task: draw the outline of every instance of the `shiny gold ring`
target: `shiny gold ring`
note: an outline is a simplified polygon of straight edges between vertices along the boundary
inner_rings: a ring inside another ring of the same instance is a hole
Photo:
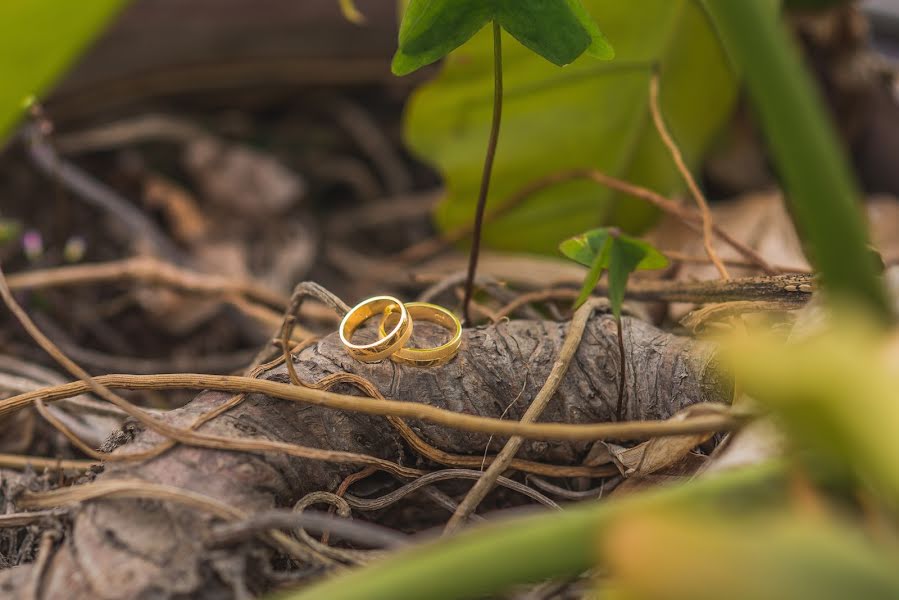
[[[447,362],[455,356],[461,344],[462,325],[459,320],[452,312],[438,305],[421,302],[405,303],[405,309],[412,320],[427,321],[432,322],[450,331],[451,339],[445,344],[432,348],[418,348],[402,347],[390,356],[392,361],[423,367],[435,366]],[[387,307],[379,327],[380,334],[384,336],[388,321],[398,314],[395,308]]]
[[[340,323],[339,334],[341,340],[351,357],[364,362],[376,362],[388,357],[405,345],[413,331],[413,324],[406,309],[399,300],[390,296],[377,296],[368,299],[353,307],[346,315]],[[381,337],[376,341],[368,344],[354,344],[350,341],[355,330],[363,323],[371,317],[384,312],[398,315],[399,321],[387,334],[384,327],[379,328]]]

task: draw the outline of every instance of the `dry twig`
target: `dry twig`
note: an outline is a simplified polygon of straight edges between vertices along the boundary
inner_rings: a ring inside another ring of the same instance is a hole
[[[524,414],[521,419],[521,423],[533,423],[540,416],[561,382],[580,343],[586,325],[596,306],[596,300],[588,300],[576,312],[570,324],[558,357],[545,383]],[[458,529],[470,513],[474,511],[478,505],[494,486],[497,479],[509,466],[524,440],[519,436],[512,436],[485,472],[468,493],[447,524],[444,533],[451,533]]]
[[[551,174],[531,182],[503,201],[485,215],[485,221],[490,221],[503,215],[537,192],[564,182],[580,179],[587,179],[624,194],[642,199],[683,221],[687,226],[701,231],[702,217],[698,211],[674,201],[646,188],[618,179],[593,168],[575,168]],[[465,225],[447,232],[437,239],[427,240],[404,250],[396,257],[405,262],[417,262],[434,255],[448,245],[466,238],[473,232],[472,225]],[[713,223],[712,232],[746,259],[766,273],[771,275],[779,273],[759,253],[741,242]]]
[[[656,128],[663,142],[670,153],[680,174],[685,181],[699,209],[702,220],[702,230],[704,247],[709,258],[715,266],[722,279],[729,280],[730,276],[726,267],[715,250],[713,245],[714,225],[712,216],[707,202],[692,174],[686,165],[680,150],[670,133],[666,125],[659,106],[659,73],[655,70],[650,79],[649,91],[651,115]]]
[[[126,375],[108,375],[91,378],[97,383],[107,387],[132,390],[153,389],[205,389],[237,393],[260,393],[276,398],[360,413],[422,420],[461,430],[503,436],[516,435],[527,439],[550,440],[627,440],[715,431],[729,431],[739,427],[752,415],[723,407],[720,414],[703,416],[681,422],[655,420],[581,424],[555,423],[524,423],[459,413],[429,405],[391,400],[380,400],[316,390],[278,382],[247,377],[197,374],[162,374],[154,376]],[[77,381],[14,396],[0,401],[0,417],[30,405],[39,397],[48,402],[81,394],[92,389],[85,381]],[[164,435],[171,431],[176,435],[186,431],[166,425],[156,432]],[[184,443],[192,443],[192,438],[186,436]]]
[[[36,469],[57,470],[77,470],[84,471],[89,469],[98,463],[88,460],[58,459],[22,455],[6,454],[0,454],[0,467],[22,470],[31,467]]]
[[[90,500],[100,498],[151,499],[175,502],[206,512],[226,521],[245,520],[250,516],[243,511],[213,498],[196,492],[166,485],[152,483],[137,479],[122,479],[98,482],[43,492],[24,492],[19,503],[23,508],[44,509],[67,505],[74,505]],[[304,547],[280,532],[273,531],[268,533],[278,549],[299,560],[312,560],[316,559]]]

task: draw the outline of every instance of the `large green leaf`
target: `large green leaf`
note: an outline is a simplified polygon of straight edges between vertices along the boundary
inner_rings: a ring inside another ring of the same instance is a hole
[[[411,0],[404,14],[399,33],[398,48],[392,64],[393,73],[404,75],[438,60],[467,41],[490,21],[495,21],[525,46],[556,65],[566,65],[585,52],[601,58],[612,58],[613,52],[596,24],[580,4],[580,0]]]
[[[503,44],[505,97],[502,129],[490,189],[490,202],[499,201],[538,177],[573,167],[593,167],[668,194],[681,190],[682,182],[654,129],[648,111],[648,85],[653,63],[661,66],[661,107],[689,163],[694,166],[731,110],[735,96],[735,79],[703,12],[691,0],[587,0],[582,4],[602,27],[616,51],[615,62],[599,62],[585,55],[563,69],[544,61],[517,43]],[[447,195],[435,214],[438,225],[444,230],[472,222],[490,122],[493,84],[491,31],[483,30],[449,56],[439,78],[417,90],[406,109],[405,138],[414,152],[440,170],[446,180]],[[563,183],[537,194],[509,214],[485,227],[485,244],[499,248],[553,253],[559,241],[593,226],[609,222],[633,231],[649,224],[656,212],[640,200],[626,200],[588,181]]]
[[[114,13],[124,4],[124,0],[89,0],[85,1],[51,0],[1,0],[0,5],[0,123],[0,140],[4,139],[12,126],[23,112],[27,98],[40,96],[96,34]]]

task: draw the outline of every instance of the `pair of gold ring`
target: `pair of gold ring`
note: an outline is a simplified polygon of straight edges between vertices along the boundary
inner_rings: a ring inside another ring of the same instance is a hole
[[[421,302],[403,303],[392,296],[378,296],[368,299],[353,307],[342,320],[339,327],[340,339],[350,356],[364,362],[377,362],[389,357],[392,361],[423,367],[439,365],[449,361],[457,352],[461,344],[462,327],[460,321],[452,312],[438,305]],[[412,334],[414,320],[429,321],[450,331],[450,341],[432,348],[414,348],[406,346]],[[354,344],[351,340],[354,332],[367,320],[379,314],[383,316],[379,325],[379,339],[368,344]]]

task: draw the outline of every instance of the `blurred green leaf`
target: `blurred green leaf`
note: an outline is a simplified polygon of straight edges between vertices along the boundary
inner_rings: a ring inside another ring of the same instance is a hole
[[[10,129],[23,113],[29,98],[40,97],[124,3],[124,0],[92,0],[81,2],[50,0],[1,0],[0,5],[0,71],[3,79],[0,88],[0,140],[5,139]]]
[[[871,323],[864,323],[847,311],[834,316],[835,329],[799,343],[785,344],[756,333],[751,338],[734,341],[726,350],[727,361],[748,394],[775,412],[794,445],[819,464],[823,464],[836,473],[852,477],[851,483],[861,482],[892,507],[899,508],[899,439],[895,432],[899,421],[899,350],[895,338],[886,340],[875,332]]]
[[[349,21],[355,24],[361,24],[365,22],[365,17],[358,9],[355,4],[354,0],[338,0],[340,9],[345,18]]]
[[[560,66],[570,63],[585,51],[600,58],[612,58],[613,52],[596,24],[580,4],[580,0],[411,0],[403,16],[399,34],[398,48],[392,64],[393,73],[404,75],[442,58],[467,41],[488,23],[494,20],[522,44],[547,60]]]
[[[899,597],[899,572],[895,550],[876,546],[855,529],[837,523],[786,514],[724,520],[713,512],[687,509],[673,511],[657,510],[630,513],[623,516],[602,541],[604,563],[613,577],[601,587],[614,592],[599,597],[634,600],[717,600],[724,597],[734,600],[844,600],[849,598],[890,599]]]
[[[715,510],[736,518],[744,518],[786,502],[786,477],[783,465],[757,465],[737,471],[622,499],[596,503],[582,503],[560,512],[552,512],[499,520],[469,529],[457,535],[414,546],[359,569],[352,570],[299,590],[278,595],[285,600],[398,600],[407,599],[452,600],[493,597],[514,585],[579,575],[597,565],[600,536],[623,515],[631,510],[664,510],[680,507],[690,507],[696,510]]]
[[[607,64],[583,57],[560,70],[516,44],[504,44],[504,86],[503,127],[493,171],[488,206],[512,195],[528,182],[566,169],[591,167],[669,195],[682,190],[682,180],[653,128],[648,109],[648,85],[653,64],[661,65],[662,108],[689,164],[695,166],[734,106],[736,80],[703,11],[691,0],[586,0],[583,4],[615,46],[616,60]],[[482,31],[450,55],[437,79],[416,91],[407,106],[404,135],[412,151],[441,171],[448,190],[435,215],[438,226],[447,231],[472,222],[492,109],[493,69],[491,31]],[[485,226],[484,244],[497,248],[554,254],[557,241],[602,224],[615,224],[631,232],[650,225],[657,212],[642,200],[628,198],[586,181],[570,181],[536,193],[511,212]]]
[[[585,266],[590,267],[579,296],[575,302],[575,309],[583,304],[595,288],[604,270],[609,269],[609,299],[614,315],[619,318],[629,274],[636,270],[656,269],[663,268],[668,265],[668,259],[651,245],[644,241],[622,234],[618,231],[607,228],[598,228],[568,239],[560,244],[559,249],[565,256]]]
[[[13,240],[17,238],[21,232],[22,228],[22,224],[18,221],[0,218],[0,243],[5,243]]]
[[[833,296],[854,301],[885,321],[891,320],[886,294],[868,253],[866,228],[860,208],[860,195],[854,179],[810,75],[805,69],[783,23],[759,2],[735,2],[731,0],[703,0],[734,61],[745,76],[749,93],[780,175],[791,210],[811,261],[821,274],[822,280]]]

